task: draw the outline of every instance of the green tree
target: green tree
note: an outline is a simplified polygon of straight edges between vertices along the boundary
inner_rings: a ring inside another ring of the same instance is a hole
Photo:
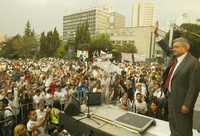
[[[23,53],[22,52],[25,45],[24,44],[23,38],[18,34],[12,38],[7,40],[5,44],[7,45],[3,47],[2,50],[1,55],[6,58],[12,58],[10,59],[21,57],[23,57]]]
[[[56,51],[54,55],[55,57],[59,57],[60,58],[65,56],[67,52],[67,50],[66,50],[64,42],[61,42],[60,46],[56,49]]]
[[[195,24],[191,24],[189,23],[187,24],[182,24],[178,29],[177,27],[174,31],[173,39],[180,37],[185,37],[190,42],[191,46],[191,47],[190,51],[192,55],[198,58],[200,57],[200,43],[199,45],[200,41],[200,25]],[[167,44],[169,40],[169,32],[168,32],[165,37],[165,40]]]
[[[35,34],[34,30],[30,30],[32,29],[31,26],[30,22],[28,20],[25,26],[24,34],[23,38],[24,42],[24,46],[25,45],[22,51],[23,56],[26,57],[35,57],[37,55],[39,46],[39,42],[38,42],[36,37]]]
[[[196,21],[199,23],[200,23],[200,19],[199,17]]]
[[[48,32],[46,36],[44,32],[41,34],[40,41],[40,55],[43,56],[48,56],[46,57],[54,56],[54,55],[56,51],[61,45],[61,40],[60,40],[58,31],[56,29],[55,27],[53,32],[51,31]]]
[[[112,43],[108,34],[99,34],[92,39],[91,47],[93,51],[98,51],[100,54],[101,49],[103,51],[108,51],[112,49]]]
[[[31,26],[30,21],[27,21],[25,28],[24,35],[25,36],[29,37],[30,36],[32,35]]]
[[[129,44],[119,45],[114,45],[113,44],[112,49],[115,53],[116,52],[122,53],[120,52],[129,53],[137,53],[137,49],[134,44],[128,43]]]
[[[40,38],[40,56],[46,56],[46,50],[48,47],[47,48],[46,36],[44,32],[42,32]]]
[[[53,33],[53,50],[56,50],[58,47],[59,49],[59,47],[61,44],[61,42],[58,31],[57,30],[55,26]]]
[[[2,50],[2,53],[1,53],[4,57],[13,58],[17,58],[22,57],[20,58],[34,57],[37,53],[37,49],[38,51],[39,44],[36,38],[35,33],[34,31],[31,31],[31,26],[29,21],[28,21],[25,27],[24,35],[22,36],[18,34],[15,36],[7,40],[6,45]]]
[[[77,27],[75,39],[75,50],[80,49],[84,49],[85,51],[85,47],[86,49],[89,44],[90,46],[91,36],[90,38],[89,26],[87,22],[82,24],[81,24]],[[86,47],[83,46],[86,45]]]

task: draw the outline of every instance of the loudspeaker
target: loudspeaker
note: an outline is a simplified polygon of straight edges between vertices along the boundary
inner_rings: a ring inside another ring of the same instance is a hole
[[[80,108],[81,110],[80,105],[80,103],[77,99],[72,96],[71,96],[68,104],[65,105],[64,110],[66,115],[73,116],[78,115],[80,112]]]
[[[87,95],[87,104],[88,106],[101,105],[101,92],[94,92],[96,93],[92,92],[88,92]]]

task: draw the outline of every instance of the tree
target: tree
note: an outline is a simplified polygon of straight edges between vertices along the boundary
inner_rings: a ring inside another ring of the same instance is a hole
[[[195,21],[200,22],[200,18]]]
[[[194,56],[198,58],[200,57],[200,25],[192,24],[185,24],[181,25],[182,28],[186,30],[187,30],[185,34],[184,34],[186,38],[187,38],[191,45],[191,47],[190,51],[192,54]]]
[[[190,50],[191,54],[197,58],[199,58],[200,56],[200,25],[195,24],[191,24],[189,23],[187,24],[183,24],[178,28],[174,30],[173,40],[174,39],[180,37],[185,37],[189,41],[191,45],[191,49]],[[169,32],[168,32],[165,37],[166,44],[169,40]]]
[[[56,57],[60,57],[60,58],[65,56],[67,52],[67,51],[65,47],[64,42],[61,42],[60,46],[58,47],[54,55]]]
[[[1,54],[3,57],[12,59],[14,58],[23,57],[23,53],[22,53],[24,46],[24,42],[22,37],[18,34],[12,38],[7,40],[5,44],[7,45],[3,47],[2,50]]]
[[[114,45],[112,46],[113,50],[113,51],[121,53],[121,52],[128,53],[137,53],[137,49],[134,44],[128,43],[129,44],[119,45]]]
[[[27,21],[25,28],[24,35],[25,36],[29,37],[30,36],[32,35],[31,26],[30,21]]]
[[[28,20],[25,26],[24,34],[23,38],[25,46],[24,47],[22,51],[23,52],[23,56],[26,57],[35,57],[38,52],[39,43],[36,38],[34,30],[30,30],[32,29],[31,26],[30,22]]]
[[[5,47],[3,47],[0,53],[0,55],[5,57],[12,58],[17,58],[21,57],[25,58],[30,57],[35,57],[39,55],[43,57],[47,56],[48,57],[56,55],[59,53],[62,54],[61,51],[64,46],[61,40],[60,39],[59,34],[56,28],[55,27],[53,31],[49,31],[46,36],[45,32],[41,33],[40,39],[38,42],[34,30],[32,30],[31,25],[29,21],[28,20],[25,26],[24,34],[23,36],[19,35],[14,36],[14,37],[7,40],[5,44]],[[56,49],[61,48],[58,50]],[[62,46],[62,47],[59,46],[63,45]]]
[[[39,44],[36,38],[34,30],[31,30],[31,25],[29,21],[28,20],[25,26],[24,35],[22,36],[18,34],[15,36],[7,40],[5,47],[2,49],[2,53],[1,53],[4,57],[13,58],[19,58],[35,57],[37,53],[39,45]]]
[[[61,44],[60,37],[59,39],[59,34],[55,26],[53,33],[53,48],[55,51],[58,47],[59,49],[59,47]]]
[[[112,43],[110,39],[109,35],[104,33],[105,34],[99,34],[92,39],[91,47],[94,52],[95,50],[99,52],[99,54],[101,50],[104,51],[108,51],[112,49]]]
[[[40,56],[45,56],[46,52],[46,50],[48,47],[47,46],[45,33],[43,32],[42,31],[40,38]]]
[[[90,45],[91,38],[90,35],[88,22],[81,24],[77,27],[75,39],[75,50],[80,49],[85,49],[84,45],[88,45],[86,46]]]
[[[41,56],[48,56],[46,57],[54,56],[54,55],[56,51],[60,46],[61,44],[61,40],[60,40],[58,31],[57,31],[55,27],[53,32],[51,31],[48,32],[46,36],[44,32],[41,34],[40,41],[40,52]]]

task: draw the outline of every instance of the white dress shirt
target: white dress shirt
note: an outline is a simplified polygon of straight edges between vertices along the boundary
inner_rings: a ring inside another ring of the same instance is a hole
[[[177,63],[175,67],[169,82],[169,87],[168,88],[170,93],[171,91],[171,82],[173,78],[174,74],[178,67],[184,59],[188,53],[186,53],[178,57],[177,58]]]

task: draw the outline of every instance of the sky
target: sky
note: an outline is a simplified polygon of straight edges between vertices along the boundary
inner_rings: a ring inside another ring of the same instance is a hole
[[[106,0],[0,0],[0,32],[10,36],[16,35],[17,33],[22,34],[24,30],[24,27],[28,19],[30,21],[33,28],[36,33],[40,33],[44,31],[46,32],[56,27],[62,36],[63,16],[74,12],[104,4]],[[157,17],[161,28],[166,29],[170,22],[175,22],[183,13],[187,13],[190,17],[193,20],[200,17],[200,10],[199,6],[200,4],[200,0],[155,0]],[[118,12],[122,14],[126,17],[126,26],[130,26],[131,23],[132,7],[134,0],[112,0],[112,4],[113,10]]]

